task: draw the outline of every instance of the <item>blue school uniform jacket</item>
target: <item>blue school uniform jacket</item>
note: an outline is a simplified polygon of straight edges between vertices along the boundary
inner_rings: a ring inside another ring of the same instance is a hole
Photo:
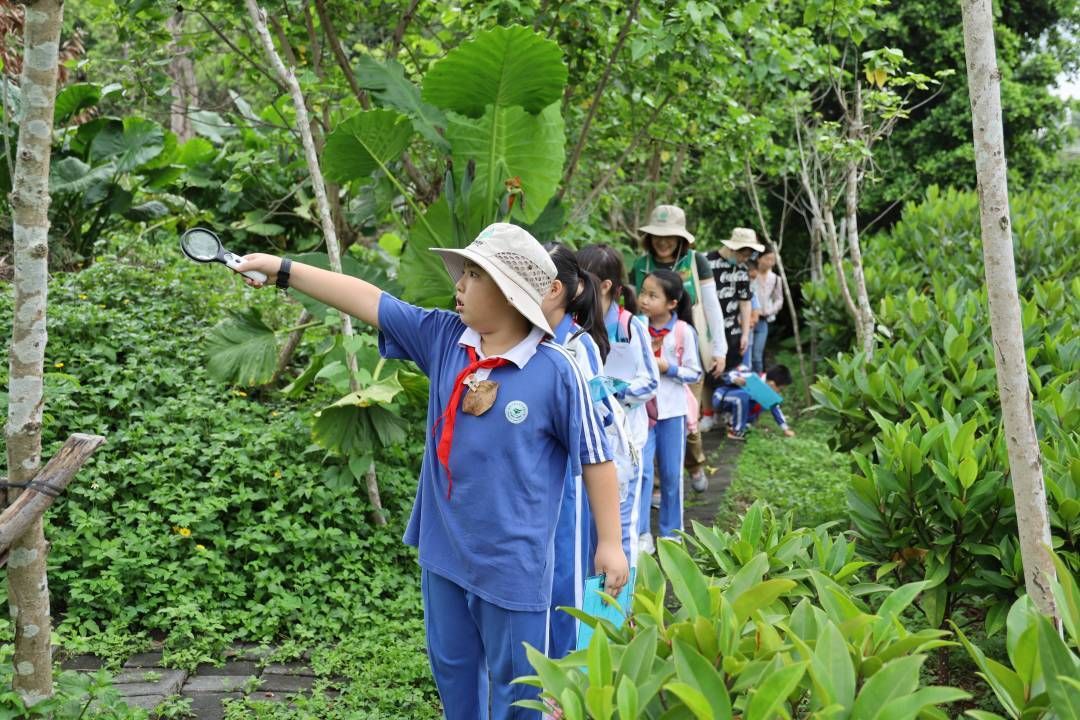
[[[522,344],[503,355],[513,362],[490,371],[488,379],[500,384],[494,406],[479,417],[459,410],[449,463],[454,485],[448,497],[448,475],[436,457],[432,423],[442,415],[458,375],[469,363],[466,345],[479,346],[479,335],[465,326],[455,312],[417,308],[384,293],[379,305],[379,347],[382,357],[411,360],[431,379],[425,452],[414,504],[404,541],[419,548],[419,565],[454,582],[491,603],[509,610],[539,612],[549,608],[553,563],[553,539],[569,463],[571,475],[581,475],[581,466],[611,460],[605,435],[579,370],[564,349],[544,340],[538,329]]]

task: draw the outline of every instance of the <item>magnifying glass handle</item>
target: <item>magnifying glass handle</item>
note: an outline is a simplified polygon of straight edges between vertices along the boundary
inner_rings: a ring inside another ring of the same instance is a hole
[[[264,283],[267,281],[267,276],[259,271],[250,270],[239,273],[257,282]],[[227,266],[233,269],[243,263],[243,258],[226,252],[224,258]]]

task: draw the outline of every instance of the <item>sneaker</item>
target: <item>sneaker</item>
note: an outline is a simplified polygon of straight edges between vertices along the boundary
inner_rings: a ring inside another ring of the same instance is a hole
[[[727,433],[727,438],[731,440],[740,441],[745,441],[746,437],[746,431],[744,430],[739,431],[729,430]]]
[[[711,430],[715,427],[716,423],[713,415],[706,415],[701,418],[698,423],[698,428],[701,433],[709,432]]]
[[[706,492],[709,486],[708,478],[703,470],[700,470],[691,476],[691,485],[694,491],[700,493]]]
[[[662,497],[660,491],[654,491],[652,496],[651,503],[652,508],[659,509],[661,504]]]
[[[647,532],[640,535],[639,538],[639,552],[650,555],[655,554],[655,545],[652,534]]]

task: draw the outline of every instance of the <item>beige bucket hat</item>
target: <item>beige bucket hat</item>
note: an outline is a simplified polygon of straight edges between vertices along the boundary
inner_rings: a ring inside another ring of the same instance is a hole
[[[650,215],[649,224],[638,228],[638,232],[656,236],[679,236],[685,239],[692,245],[695,241],[695,237],[686,230],[686,219],[684,211],[676,205],[658,205]]]
[[[721,241],[723,245],[733,250],[739,250],[749,248],[759,252],[764,252],[765,246],[757,241],[756,234],[754,230],[747,228],[737,227],[733,229],[731,239]]]
[[[549,255],[531,234],[519,226],[507,223],[495,223],[484,229],[467,247],[459,249],[431,248],[441,257],[450,276],[456,284],[463,274],[465,260],[471,261],[486,271],[492,277],[511,305],[534,325],[550,335],[555,335],[542,311],[541,304],[556,278],[557,270]]]

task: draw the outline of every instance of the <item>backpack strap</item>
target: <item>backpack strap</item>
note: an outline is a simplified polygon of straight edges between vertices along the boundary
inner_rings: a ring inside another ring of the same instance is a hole
[[[632,314],[624,308],[620,307],[618,318],[618,330],[616,340],[620,342],[629,342],[630,338],[630,325]]]
[[[685,341],[686,323],[681,320],[676,320],[674,331],[675,350],[677,361],[681,367],[683,358],[685,346]]]

